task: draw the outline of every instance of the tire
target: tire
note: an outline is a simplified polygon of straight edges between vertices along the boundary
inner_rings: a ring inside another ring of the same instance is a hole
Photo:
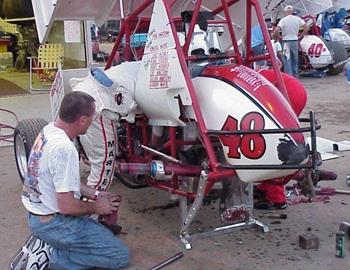
[[[7,19],[19,18],[28,17],[33,17],[34,15],[32,5],[30,1],[24,0],[3,0],[2,7],[3,13]]]
[[[24,182],[25,175],[27,171],[27,164],[30,152],[33,145],[37,136],[43,127],[47,125],[47,121],[43,119],[37,118],[32,119],[26,119],[19,122],[16,127],[14,133],[14,152],[16,163],[18,173],[22,182]]]
[[[2,8],[4,0],[0,0],[0,16],[1,18],[5,18],[5,15],[3,11],[3,6]]]
[[[333,66],[344,61],[348,58],[348,55],[344,45],[342,41],[331,42],[329,41],[324,41],[329,50],[334,53],[333,58],[334,63],[330,65],[329,66],[328,74],[331,75],[336,75],[342,72],[343,72],[344,67],[345,63],[339,65],[335,67]]]

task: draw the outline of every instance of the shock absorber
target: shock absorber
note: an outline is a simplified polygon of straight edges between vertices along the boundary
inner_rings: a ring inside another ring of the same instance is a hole
[[[147,175],[155,178],[158,180],[167,180],[169,175],[170,176],[174,174],[185,176],[199,176],[201,170],[201,166],[194,166],[188,165],[184,166],[177,164],[165,164],[159,160],[154,160],[149,163],[118,163],[119,174],[138,175]]]
[[[121,174],[136,175],[148,175],[152,177],[154,177],[158,179],[165,175],[164,165],[162,161],[158,160],[155,160],[149,163],[119,163],[119,170]]]

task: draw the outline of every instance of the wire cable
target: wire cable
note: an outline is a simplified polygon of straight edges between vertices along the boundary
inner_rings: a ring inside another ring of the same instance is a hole
[[[0,142],[4,141],[5,142],[13,143],[13,140],[15,127],[12,126],[8,124],[2,123],[0,121]],[[18,119],[17,115],[13,112],[12,111],[1,108],[0,107],[0,111],[5,112],[15,117],[16,123],[17,124],[19,120]],[[2,131],[5,130],[5,132]]]

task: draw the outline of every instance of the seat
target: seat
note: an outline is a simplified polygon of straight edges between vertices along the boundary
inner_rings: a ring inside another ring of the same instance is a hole
[[[49,91],[53,83],[58,69],[63,63],[64,52],[64,48],[62,44],[45,44],[39,46],[38,53],[38,57],[29,57],[30,63],[30,92],[32,93],[36,91]],[[35,88],[33,85],[33,75],[34,73],[40,78],[41,88]]]

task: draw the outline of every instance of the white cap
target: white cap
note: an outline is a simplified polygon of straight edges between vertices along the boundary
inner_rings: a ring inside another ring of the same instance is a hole
[[[293,6],[289,5],[288,5],[284,7],[284,11],[292,11],[293,10]]]

